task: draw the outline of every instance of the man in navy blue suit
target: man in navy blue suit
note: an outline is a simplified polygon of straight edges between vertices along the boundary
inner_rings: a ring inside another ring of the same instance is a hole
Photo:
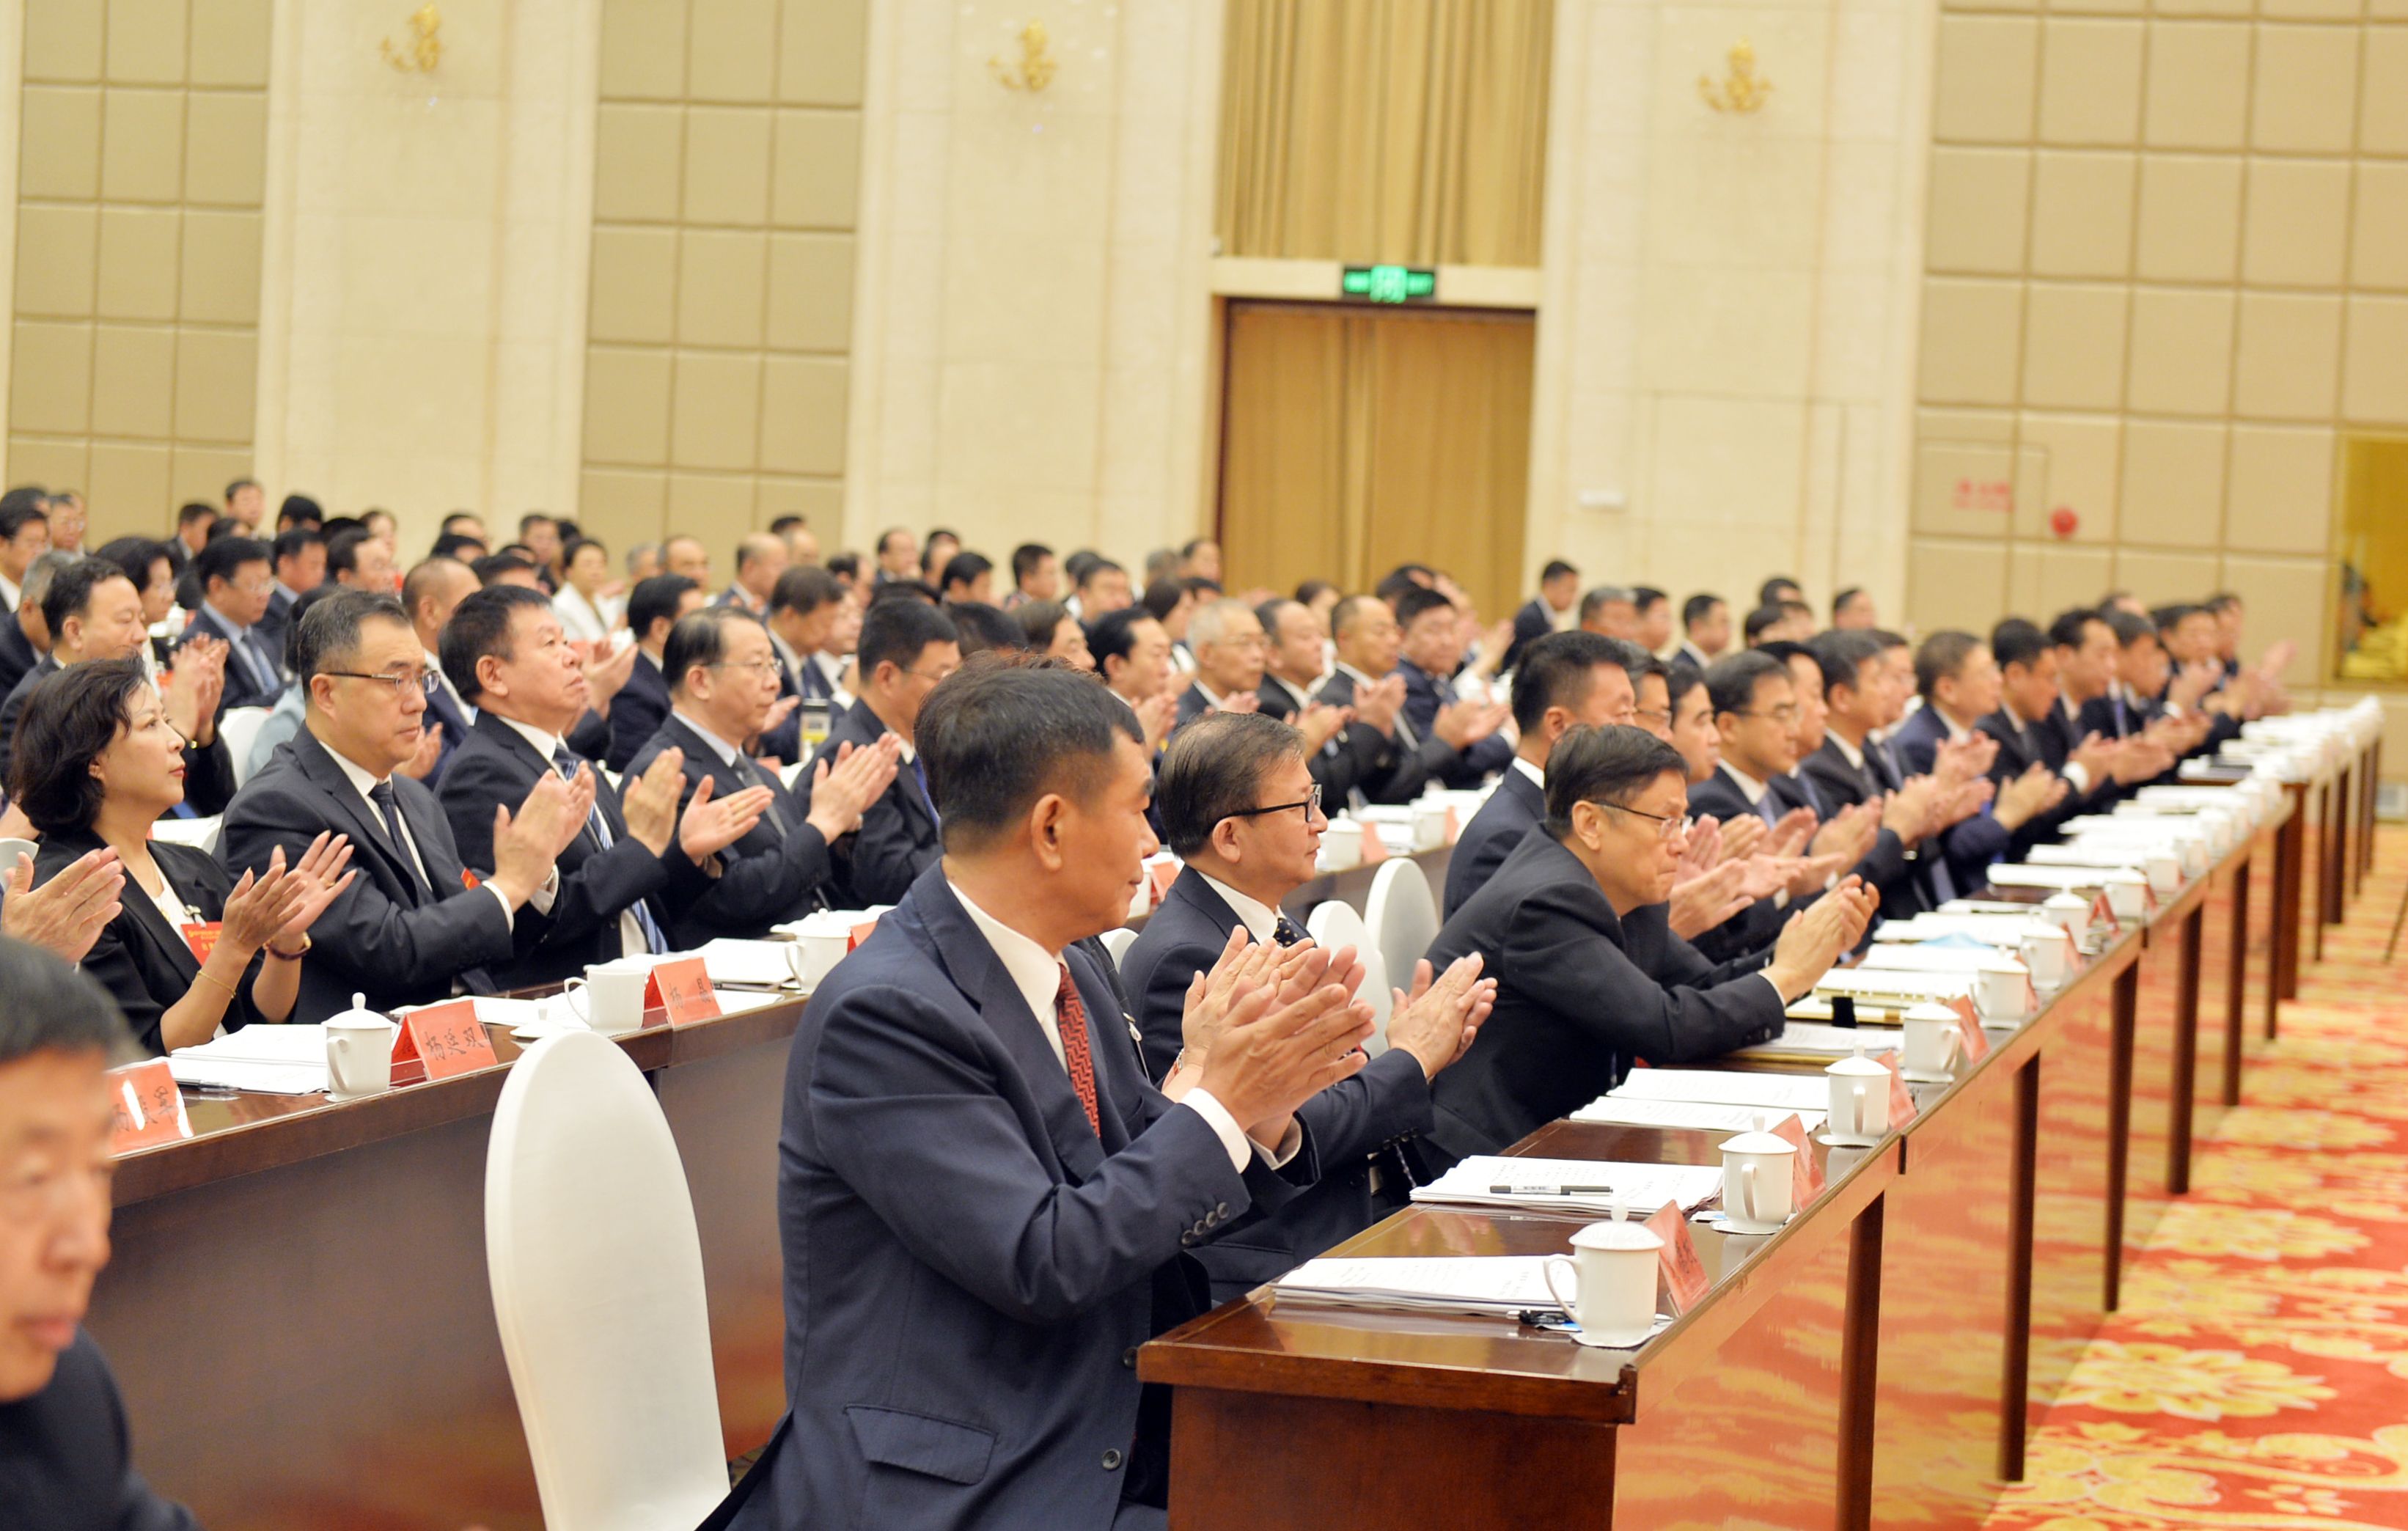
[[[247,537],[227,537],[208,544],[194,561],[204,598],[178,648],[202,637],[215,638],[229,645],[218,715],[230,708],[273,707],[283,690],[280,644],[272,650],[260,624],[274,592],[268,545]]]
[[[636,635],[637,655],[627,680],[614,699],[609,720],[610,738],[604,762],[610,769],[623,772],[669,717],[672,705],[670,684],[664,668],[666,642],[678,620],[707,604],[707,595],[694,579],[666,573],[639,580],[631,593],[627,611],[629,630]]]
[[[1186,1252],[1315,1178],[1315,1153],[1297,1109],[1360,1068],[1371,1017],[1341,983],[1247,994],[1227,1009],[1204,997],[1188,1018],[1187,1056],[1160,1091],[1148,1083],[1105,979],[1076,942],[1119,924],[1143,876],[1151,763],[1127,709],[1077,673],[982,661],[934,690],[914,730],[942,814],[945,853],[815,993],[793,1038],[780,1155],[789,1412],[725,1523],[738,1527],[1157,1527],[1166,1524],[1168,1417],[1141,1404],[1135,1349],[1201,1303]]]
[[[1258,714],[1213,713],[1182,727],[1162,757],[1155,802],[1168,845],[1187,863],[1120,965],[1125,989],[1133,998],[1149,1076],[1167,1077],[1182,1048],[1185,1004],[1192,982],[1223,956],[1241,924],[1248,942],[1301,953],[1310,939],[1280,904],[1312,879],[1326,818],[1299,730]],[[1387,1049],[1360,1074],[1316,1095],[1302,1110],[1323,1156],[1323,1179],[1278,1212],[1200,1251],[1217,1301],[1234,1298],[1359,1232],[1402,1200],[1412,1180],[1398,1155],[1404,1142],[1429,1128],[1430,1080],[1460,1056],[1495,985],[1479,980],[1480,959],[1469,957],[1434,984],[1427,967],[1397,976],[1412,992],[1397,999],[1387,1030]],[[1479,1012],[1468,1028],[1461,1008],[1469,999]]]
[[[1944,629],[1926,638],[1915,654],[1916,682],[1925,705],[1896,728],[1890,741],[1898,761],[1908,774],[1927,774],[1936,769],[1943,747],[1974,751],[1982,774],[1989,772],[1997,754],[1997,741],[1978,728],[1980,719],[1999,708],[2001,687],[2000,671],[1988,646],[1970,633]],[[2067,784],[2042,763],[2033,762],[2017,776],[1995,782],[1996,794],[1989,808],[1951,826],[1942,837],[1950,879],[1961,893],[1983,885],[1988,866],[2009,854],[2016,836],[2028,823],[2062,802]]]
[[[1400,632],[1399,671],[1406,680],[1406,695],[1401,716],[1415,735],[1426,739],[1437,732],[1438,713],[1455,700],[1453,680],[1462,663],[1461,616],[1452,601],[1435,590],[1406,591],[1397,604],[1397,619]],[[1450,788],[1477,787],[1489,773],[1503,770],[1513,755],[1513,746],[1501,733],[1490,732],[1469,742],[1442,763],[1436,774]]]

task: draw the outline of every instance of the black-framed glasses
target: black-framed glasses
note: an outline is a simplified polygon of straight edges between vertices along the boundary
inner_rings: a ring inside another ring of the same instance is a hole
[[[1307,798],[1292,802],[1237,810],[1226,816],[1235,818],[1254,817],[1300,808],[1305,809],[1308,823],[1315,817],[1323,816],[1321,786],[1315,783]]]
[[[1695,822],[1688,814],[1674,816],[1658,815],[1626,805],[1610,802],[1597,802],[1595,806],[1657,822],[1659,837],[1670,840],[1687,832]]]
[[[1634,708],[1632,715],[1634,719],[1652,722],[1669,730],[1674,714],[1669,709],[1646,708]]]
[[[358,679],[376,682],[391,687],[397,697],[407,687],[414,687],[429,697],[436,694],[440,684],[439,676],[430,669],[403,674],[339,671],[318,672],[334,677]]]

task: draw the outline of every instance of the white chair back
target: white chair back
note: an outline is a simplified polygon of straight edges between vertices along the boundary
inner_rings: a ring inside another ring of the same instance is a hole
[[[245,784],[251,776],[251,758],[255,742],[270,714],[270,708],[248,707],[227,709],[217,722],[217,732],[230,755],[236,787]]]
[[[1137,930],[1125,926],[1116,928],[1104,934],[1101,937],[1102,944],[1114,961],[1116,967],[1124,965],[1126,952],[1140,934]]]
[[[1364,1051],[1374,1058],[1387,1049],[1387,1031],[1393,1002],[1386,965],[1359,913],[1353,907],[1336,899],[1317,904],[1308,914],[1305,929],[1315,944],[1334,951],[1352,946],[1365,963],[1367,973],[1360,994],[1370,1001],[1374,1013],[1374,1033]]]
[[[1386,964],[1392,980],[1400,987],[1410,987],[1414,969],[1441,927],[1427,877],[1417,862],[1400,857],[1381,865],[1366,902],[1365,922]]]
[[[19,855],[35,856],[38,853],[37,842],[28,839],[10,837],[0,837],[0,881],[15,871]]]
[[[489,1139],[485,1209],[489,1275],[500,1335],[538,1484],[544,1523],[554,1531],[681,1531],[698,1524],[728,1493],[695,1218],[679,1152],[658,1104],[640,1072],[617,1044],[588,1031],[544,1037],[516,1060],[504,1087]]]
[[[218,815],[205,818],[185,819],[170,817],[158,820],[152,827],[152,837],[197,849],[213,855],[218,851],[222,836],[222,819]]]

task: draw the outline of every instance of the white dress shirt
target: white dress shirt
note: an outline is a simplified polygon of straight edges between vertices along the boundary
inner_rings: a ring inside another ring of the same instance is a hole
[[[370,793],[384,778],[375,777],[339,751],[328,747],[327,751],[362,799],[373,824],[389,829],[386,820]],[[447,891],[435,885],[407,821],[396,804],[395,819],[401,825],[402,850],[409,856],[420,876],[438,901],[448,896]],[[529,902],[542,914],[549,911],[556,896],[559,877],[556,866]],[[506,893],[489,880],[480,883],[482,890],[491,892],[503,908],[507,928],[514,929],[515,911]]]
[[[1545,784],[1544,771],[1541,767],[1516,754],[1511,762],[1511,767],[1529,780],[1543,791]]]
[[[553,774],[557,774],[556,756],[567,747],[560,737],[514,719],[500,716],[499,721],[509,726],[538,751]],[[648,953],[652,949],[632,906],[620,913],[618,923],[623,955]],[[608,784],[596,780],[597,794],[609,790]],[[589,817],[600,813],[597,808],[589,811]]]
[[[280,692],[284,685],[281,674],[263,673],[260,651],[248,641],[254,630],[251,626],[236,623],[211,603],[205,599],[202,608],[232,636],[230,663],[241,665],[255,682],[264,684],[271,695]]]
[[[1204,873],[1199,868],[1198,875],[1211,890],[1221,897],[1238,916],[1255,944],[1268,944],[1275,939],[1278,910]]]
[[[948,884],[989,945],[1036,1020],[1058,1061],[1068,1066],[1054,1006],[1067,966],[1058,952],[1050,952],[1025,935],[1002,923],[979,907],[956,882]],[[1248,1138],[1230,1112],[1208,1092],[1199,1087],[1188,1090],[1178,1105],[1192,1109],[1210,1124],[1240,1174],[1259,1147]],[[1262,1150],[1275,1166],[1286,1163],[1300,1144],[1300,1131],[1291,1124],[1289,1138],[1276,1157]],[[1097,1025],[1112,1023],[1089,1015],[1090,1049],[1103,1045],[1096,1034]]]
[[[567,637],[573,639],[599,641],[609,638],[610,618],[600,603],[590,600],[572,585],[565,584],[552,600],[552,608]]]
[[[723,739],[681,709],[672,708],[672,715],[697,735],[716,753],[723,764],[731,766],[736,766],[741,754],[740,748]]]

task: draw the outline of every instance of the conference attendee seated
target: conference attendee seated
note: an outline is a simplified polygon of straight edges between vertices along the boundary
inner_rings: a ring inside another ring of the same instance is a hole
[[[636,657],[626,682],[614,697],[609,721],[610,736],[604,761],[611,771],[623,772],[666,722],[671,707],[670,686],[664,668],[666,642],[671,630],[681,618],[707,604],[708,597],[696,582],[681,575],[663,574],[638,580],[628,597],[627,626],[636,636]]]
[[[1149,748],[1158,751],[1176,723],[1179,702],[1175,667],[1170,661],[1170,640],[1158,621],[1141,607],[1128,606],[1105,614],[1085,623],[1090,652],[1111,693],[1130,708],[1138,720]]]
[[[10,1188],[8,1214],[0,1223],[0,1519],[31,1531],[198,1531],[198,1524],[182,1507],[158,1496],[132,1466],[129,1424],[107,1361],[81,1326],[96,1277],[110,1258],[112,1081],[105,1071],[133,1055],[123,1023],[98,985],[56,957],[14,940],[0,940],[0,988],[10,999],[0,1010],[0,1175]]]
[[[2096,609],[2077,607],[2061,613],[2049,624],[2048,635],[2057,663],[2057,699],[2044,720],[2049,752],[2068,755],[2080,741],[2095,737],[2116,751],[2113,768],[2114,796],[2173,768],[2173,753],[2161,742],[2138,732],[2119,738],[2108,732],[2086,727],[2080,720],[2088,702],[2107,696],[2115,682],[2118,651],[2115,630]]]
[[[154,678],[166,667],[172,653],[172,643],[164,631],[174,607],[175,572],[166,543],[145,537],[117,537],[101,546],[93,555],[118,565],[136,586],[141,601],[142,619],[150,635],[143,656]],[[5,634],[8,624],[0,621],[0,634]]]
[[[1925,704],[1895,729],[1889,741],[1902,768],[1914,775],[1934,771],[1943,747],[1963,748],[1995,784],[1995,796],[1988,808],[1949,827],[1942,837],[1950,879],[1960,892],[1969,892],[1984,884],[1988,865],[2015,853],[2016,838],[2028,823],[2062,801],[2068,787],[2043,764],[2034,762],[2016,776],[2000,779],[1993,771],[1997,744],[1977,729],[1978,719],[1998,708],[2000,672],[1987,646],[1969,633],[1944,629],[1927,637],[1914,653],[1916,685]]]
[[[1879,892],[1884,918],[1906,918],[1934,907],[1939,900],[1927,885],[1924,849],[1929,844],[1934,861],[1941,859],[1937,842],[1928,839],[1944,825],[1942,786],[1937,776],[1901,777],[1887,749],[1872,737],[1893,720],[1903,694],[1875,639],[1862,630],[1820,634],[1807,648],[1822,676],[1825,710],[1822,744],[1799,762],[1799,773],[1813,783],[1823,802],[1835,811],[1879,801],[1882,830],[1857,871]]]
[[[858,907],[895,903],[941,854],[938,813],[916,746],[916,719],[931,689],[961,665],[957,630],[940,609],[909,599],[875,602],[864,618],[856,653],[861,693],[853,706],[831,723],[828,748],[865,750],[893,738],[899,767],[880,792],[859,809],[859,828],[848,853],[840,853],[843,880]]]
[[[1308,737],[1310,771],[1333,811],[1347,804],[1360,778],[1363,761],[1345,736],[1353,718],[1352,709],[1331,707],[1312,695],[1326,670],[1326,628],[1303,603],[1278,597],[1256,608],[1257,620],[1266,634],[1266,657],[1262,678],[1255,690],[1260,713],[1296,725]]]
[[[1545,816],[1545,765],[1557,741],[1573,727],[1635,723],[1635,693],[1627,665],[1641,657],[1633,646],[1593,633],[1579,631],[1541,636],[1525,649],[1513,678],[1512,703],[1519,737],[1515,757],[1492,794],[1461,830],[1451,855],[1444,886],[1443,912],[1452,917],[1494,874],[1523,838]]]
[[[1579,571],[1573,565],[1559,559],[1549,561],[1541,571],[1539,594],[1516,611],[1512,620],[1512,638],[1500,665],[1506,672],[1514,669],[1527,645],[1549,633],[1563,630],[1565,623],[1573,621],[1573,606],[1579,595]]]
[[[1317,698],[1333,707],[1352,708],[1355,717],[1344,732],[1349,748],[1357,752],[1357,790],[1369,802],[1389,804],[1412,802],[1430,780],[1466,773],[1468,751],[1489,741],[1511,712],[1509,704],[1460,701],[1440,705],[1432,690],[1427,725],[1417,725],[1406,715],[1411,684],[1399,662],[1403,629],[1386,602],[1375,596],[1352,596],[1339,602],[1330,615],[1336,651],[1333,669]],[[1421,609],[1429,613],[1427,640],[1438,648],[1439,610],[1425,600]],[[1447,610],[1448,643],[1453,643],[1452,604],[1435,597]],[[1435,594],[1409,585],[1424,598]]]
[[[796,698],[797,703],[785,718],[767,730],[759,743],[759,753],[784,762],[800,761],[818,737],[824,737],[828,717],[832,714],[835,685],[815,657],[833,634],[841,609],[850,603],[841,586],[822,566],[808,565],[784,569],[771,590],[765,620],[779,667],[780,699]],[[813,703],[820,725],[814,737],[805,735],[803,710]],[[1015,648],[1021,634],[1016,623],[1010,630]]]
[[[1870,593],[1862,588],[1851,586],[1841,590],[1832,600],[1830,626],[1833,631],[1852,631],[1872,629],[1879,625],[1877,609]]]
[[[109,991],[143,1049],[154,1054],[206,1042],[217,1032],[291,1017],[310,940],[310,924],[351,880],[349,845],[338,836],[320,835],[290,866],[280,852],[262,874],[233,880],[208,851],[151,837],[152,825],[184,799],[183,743],[138,657],[73,665],[34,692],[22,717],[9,795],[40,835],[35,877],[45,884],[96,850],[113,851],[131,885],[80,965]]]
[[[433,791],[399,771],[420,750],[432,676],[416,633],[394,597],[340,590],[313,605],[294,625],[291,651],[308,699],[304,728],[237,792],[223,819],[222,858],[229,868],[265,873],[279,853],[295,866],[320,834],[348,836],[356,876],[312,928],[312,958],[303,973],[293,1019],[311,1023],[351,1007],[355,992],[376,1011],[494,989],[491,968],[536,947],[557,891],[556,857],[584,824],[591,799],[591,777],[574,786],[549,773],[517,804],[496,804],[491,865],[466,867]]]
[[[674,950],[692,950],[720,936],[759,939],[774,925],[827,907],[852,907],[831,848],[862,823],[862,810],[893,783],[901,740],[882,741],[871,749],[826,749],[813,766],[809,800],[788,790],[745,752],[745,742],[759,734],[777,697],[776,662],[760,621],[735,608],[707,606],[679,620],[666,640],[663,659],[670,678],[671,711],[653,737],[631,760],[626,778],[631,783],[646,776],[657,756],[673,750],[681,757],[684,798],[690,802],[709,788],[709,798],[732,799],[755,789],[767,795],[751,830],[721,849],[718,874],[699,895],[673,907],[667,931]]]
[[[265,644],[280,657],[294,606],[300,597],[325,581],[326,539],[314,529],[296,528],[280,532],[271,545],[275,585],[258,624]]]
[[[1636,641],[1639,631],[1637,597],[1632,590],[1620,586],[1600,586],[1587,592],[1581,600],[1578,624],[1583,631],[1627,641]]]
[[[1687,598],[1683,605],[1684,638],[1672,656],[1672,662],[1701,672],[1727,650],[1731,635],[1730,608],[1722,597],[1702,592]]]
[[[13,611],[22,601],[22,583],[33,560],[50,549],[50,529],[45,493],[36,487],[22,486],[0,494],[0,612]]]
[[[617,600],[606,593],[611,579],[608,547],[596,540],[581,537],[563,547],[563,578],[553,604],[570,639],[600,644],[609,638],[621,608]]]
[[[403,580],[401,599],[421,646],[423,658],[434,683],[428,694],[420,756],[407,773],[437,788],[450,762],[466,738],[474,721],[474,708],[443,675],[439,655],[441,637],[452,611],[468,595],[481,588],[469,566],[450,558],[429,558],[412,568]]]
[[[494,966],[493,977],[505,989],[558,981],[596,962],[669,952],[670,911],[707,892],[718,852],[753,829],[770,798],[769,788],[758,785],[713,802],[714,782],[705,777],[681,814],[683,754],[670,748],[654,755],[645,772],[626,780],[624,799],[606,785],[597,789],[582,829],[558,855],[559,888],[538,947]],[[592,770],[562,737],[585,711],[589,689],[580,660],[551,602],[538,591],[504,586],[472,593],[455,609],[442,635],[444,668],[451,683],[477,711],[475,722],[445,773],[437,795],[465,865],[480,866],[493,858],[494,804],[522,800],[547,775],[571,783]]]
[[[737,607],[757,616],[765,616],[778,579],[788,568],[789,553],[784,538],[766,533],[752,533],[738,539],[735,554],[735,577],[714,604]]]
[[[1341,983],[1319,983],[1292,1003],[1257,986],[1232,1009],[1204,997],[1187,1018],[1188,1058],[1160,1091],[1148,1082],[1102,974],[1077,942],[1120,924],[1155,842],[1146,822],[1152,761],[1128,711],[1088,679],[1060,668],[982,662],[936,688],[917,734],[944,817],[945,852],[817,991],[792,1040],[778,1163],[786,1290],[786,1417],[727,1522],[739,1529],[831,1525],[1162,1527],[1168,1481],[1167,1409],[1141,1406],[1133,1348],[1203,1307],[1192,1249],[1281,1204],[1315,1175],[1315,1154],[1297,1108],[1359,1068],[1371,1018]]]
[[[326,563],[327,577],[337,584],[376,594],[390,595],[395,590],[396,575],[391,545],[368,533],[363,525],[328,534]]]
[[[1010,556],[1011,574],[1014,587],[1002,603],[1004,609],[1016,613],[1025,604],[1056,602],[1060,589],[1060,569],[1054,551],[1046,545],[1031,542],[1015,547]]]
[[[49,651],[50,637],[40,608],[55,572],[75,562],[78,555],[55,551],[48,552],[32,561],[21,587],[21,598],[14,612],[0,616],[0,698],[14,689]]]
[[[2067,744],[2055,726],[2059,714],[2057,651],[2047,635],[2024,618],[2007,618],[1993,627],[1989,645],[2000,675],[1999,708],[1981,717],[1978,726],[2000,744],[1992,774],[2000,780],[2018,776],[2036,763],[2063,778],[2068,790],[2062,803],[2031,820],[2024,837],[2028,844],[2053,836],[2064,820],[2077,813],[2103,810],[2114,795],[2116,765],[2127,751],[2122,741],[2109,741],[2092,734]]]
[[[1010,612],[1022,625],[1024,650],[1041,656],[1055,659],[1075,668],[1093,673],[1097,666],[1084,628],[1059,601],[1048,599],[1024,602]]]
[[[1784,891],[1790,901],[1817,895],[1833,870],[1845,870],[1880,847],[1877,817],[1863,808],[1842,808],[1826,823],[1813,808],[1774,794],[1771,783],[1796,771],[1799,700],[1787,663],[1760,650],[1747,650],[1718,661],[1705,672],[1705,684],[1717,735],[1716,769],[1688,788],[1689,811],[1726,823],[1747,817],[1756,817],[1777,837],[1804,825],[1813,826],[1799,868]]]
[[[1655,587],[1641,585],[1633,587],[1639,627],[1635,641],[1651,657],[1662,657],[1672,643],[1672,607],[1667,593]]]
[[[209,542],[194,562],[204,599],[176,652],[178,664],[187,647],[206,638],[225,644],[224,687],[218,709],[272,706],[284,686],[280,651],[270,648],[266,636],[258,625],[265,612],[274,586],[267,544],[245,537],[230,536]]]
[[[1131,607],[1134,599],[1126,568],[1112,560],[1097,558],[1084,565],[1075,578],[1074,593],[1069,603],[1075,614],[1091,626],[1099,618],[1111,612]]]
[[[1195,666],[1179,696],[1177,725],[1183,727],[1208,711],[1253,712],[1262,705],[1258,692],[1265,671],[1267,637],[1259,617],[1243,602],[1230,597],[1210,602],[1188,617],[1187,632]],[[1312,742],[1315,750],[1326,739],[1327,734]]]
[[[1465,622],[1462,608],[1439,591],[1412,590],[1400,596],[1396,611],[1399,634],[1398,672],[1406,680],[1406,697],[1399,716],[1412,735],[1423,739],[1443,733],[1437,725],[1440,711],[1451,703],[1456,705],[1458,674],[1469,668],[1482,680],[1494,674],[1505,642],[1501,637],[1469,667],[1463,664]],[[1438,765],[1435,774],[1446,787],[1467,789],[1479,786],[1491,773],[1504,769],[1512,756],[1513,743],[1496,730],[1510,718],[1510,707],[1501,701],[1485,712],[1486,728]],[[1482,689],[1462,701],[1477,701],[1487,694]]]
[[[1298,949],[1308,937],[1279,907],[1283,899],[1312,879],[1325,819],[1298,730],[1261,716],[1214,713],[1182,730],[1163,756],[1154,798],[1168,846],[1186,864],[1119,965],[1137,1020],[1149,1077],[1168,1077],[1184,1044],[1182,1026],[1190,986],[1228,951],[1238,927],[1255,947]],[[1460,1056],[1470,1028],[1484,1015],[1495,983],[1480,981],[1474,957],[1433,985],[1426,971],[1404,977],[1412,1003],[1398,1003],[1387,1027],[1388,1050],[1355,1076],[1313,1097],[1300,1111],[1318,1146],[1323,1168],[1320,1181],[1278,1211],[1200,1250],[1199,1257],[1211,1275],[1214,1301],[1233,1298],[1351,1237],[1401,1202],[1411,1180],[1395,1154],[1429,1125],[1429,1081]]]
[[[1437,966],[1477,952],[1499,983],[1495,1009],[1464,1058],[1436,1080],[1432,1140],[1450,1159],[1498,1152],[1610,1090],[1639,1061],[1658,1065],[1700,1061],[1778,1036],[1786,1005],[1800,997],[1861,935],[1873,910],[1874,895],[1851,880],[1786,923],[1764,967],[1708,988],[1665,987],[1638,966],[1626,947],[1625,918],[1669,898],[1686,843],[1686,768],[1679,751],[1636,727],[1575,728],[1557,741],[1546,766],[1546,817],[1480,891],[1446,922],[1427,956]]]

